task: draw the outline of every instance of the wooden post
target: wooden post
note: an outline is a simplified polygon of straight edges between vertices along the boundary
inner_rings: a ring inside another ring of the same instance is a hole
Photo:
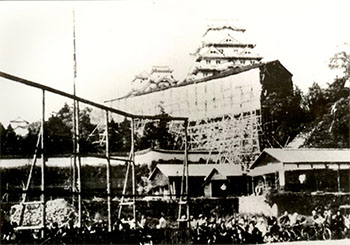
[[[338,192],[341,192],[341,188],[340,173],[340,165],[338,162],[337,176],[337,182],[338,188]]]
[[[121,199],[120,204],[124,202],[124,200],[126,192],[128,178],[129,174],[130,166],[131,162],[128,161],[127,164],[127,166],[125,178],[123,189],[122,195]],[[118,215],[118,219],[120,219],[121,218],[122,206],[121,204],[119,207]],[[131,158],[131,153],[130,156],[129,158]]]
[[[178,220],[182,219],[181,218],[182,205],[184,193],[184,188],[185,190],[184,185],[185,180],[186,166],[185,158],[184,156],[183,171],[181,179],[180,192],[179,205],[178,216]],[[186,146],[185,147],[186,149]]]
[[[185,120],[184,125],[184,131],[185,129],[184,136],[184,143],[185,147],[184,151],[184,155],[183,170],[181,184],[181,190],[179,202],[178,220],[179,222],[183,222],[181,215],[182,211],[182,206],[186,204],[186,215],[187,225],[189,228],[189,187],[188,189],[189,183],[189,179],[188,158],[188,136],[187,134],[188,122],[189,121]],[[186,199],[184,202],[184,198]]]
[[[76,119],[77,110],[76,107],[76,101],[77,100],[73,99],[73,169],[72,184],[72,188],[73,194],[72,198],[73,206],[75,203],[75,195],[77,190],[76,187],[76,176],[77,160],[76,162],[77,151],[76,149],[77,145],[76,140],[77,142],[76,135],[77,128]],[[76,96],[76,73],[77,75],[76,68],[76,52],[75,31],[75,13],[73,9],[73,52],[74,50],[73,56],[73,60],[74,64],[73,69],[73,95]]]
[[[79,102],[77,101],[75,101],[76,105],[76,133],[75,139],[76,147],[76,156],[78,161],[77,166],[77,181],[78,201],[78,227],[81,228],[82,226],[82,192],[81,173],[81,167],[80,148],[80,140],[79,113]]]
[[[109,135],[108,131],[109,125],[109,114],[107,109],[106,112],[106,126],[105,130],[106,134],[106,138],[105,153],[107,161],[106,175],[107,189],[107,214],[108,228],[108,232],[110,232],[112,231],[112,227],[111,208],[111,188],[110,169],[110,162],[109,143]]]
[[[23,198],[21,202],[22,204],[18,226],[22,226],[25,209],[26,208],[25,204],[27,197],[27,193],[29,189],[30,183],[32,178],[33,172],[36,162],[37,158],[37,154],[39,146],[40,143],[41,145],[41,132],[39,132],[35,150],[33,159],[31,167],[29,173],[26,186],[25,187],[25,193],[23,194]],[[6,187],[8,187],[7,185]]]
[[[137,221],[136,212],[136,186],[135,167],[135,155],[134,150],[135,152],[134,144],[135,146],[134,133],[134,119],[131,119],[131,155],[132,173],[132,185],[133,203],[133,215],[135,223],[135,225]]]
[[[76,148],[76,104],[74,99],[73,104],[73,135],[72,139],[73,143],[73,158],[72,181],[72,198],[73,206],[75,206],[75,202],[76,188],[76,170],[77,166],[76,155],[77,155]],[[74,95],[75,93],[75,88],[74,90]]]
[[[190,220],[189,213],[190,215],[189,208],[189,175],[188,158],[188,137],[187,133],[188,127],[188,122],[186,119],[185,124],[185,129],[184,127],[185,133],[185,141],[184,158],[186,170],[186,194],[187,198],[186,203],[186,210],[187,226],[189,229],[190,225]]]
[[[46,217],[46,210],[45,191],[45,167],[44,140],[44,132],[45,112],[45,91],[43,88],[42,93],[42,110],[41,129],[41,158],[42,162],[41,163],[41,197],[42,207],[43,212],[42,213],[41,221],[43,228],[41,234],[43,239],[45,235],[46,223],[45,221]]]

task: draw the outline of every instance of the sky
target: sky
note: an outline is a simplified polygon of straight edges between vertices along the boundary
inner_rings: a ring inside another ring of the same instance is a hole
[[[127,0],[123,1],[61,1],[24,1],[0,1],[0,71],[53,87],[72,94],[73,87],[73,8],[75,12],[76,25],[77,83],[77,95],[99,103],[125,95],[130,89],[130,83],[136,74],[151,70],[152,65],[168,65],[173,69],[175,78],[184,79],[193,63],[193,58],[190,54],[199,46],[208,21],[222,19],[237,20],[247,31],[248,39],[256,44],[256,51],[267,61],[278,59],[293,75],[294,84],[304,91],[314,82],[324,86],[335,78],[336,73],[328,68],[329,60],[342,44],[350,41],[350,16],[348,12],[350,5],[346,0],[326,0],[290,1],[266,0],[230,1],[210,0],[204,1]],[[41,110],[41,91],[0,78],[0,121],[5,127],[12,121],[19,117],[30,122],[40,120]],[[46,116],[60,109],[67,100],[56,95],[48,94]]]

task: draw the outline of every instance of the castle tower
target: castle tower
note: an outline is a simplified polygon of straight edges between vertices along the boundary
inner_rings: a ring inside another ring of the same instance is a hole
[[[167,88],[174,86],[177,82],[173,76],[173,70],[171,69],[167,66],[153,66],[151,72],[152,73],[143,72],[135,76],[131,83],[132,85],[132,90],[129,94],[128,96],[130,96],[145,93]]]
[[[254,51],[255,45],[246,40],[245,29],[233,25],[227,22],[219,22],[208,25],[207,29],[203,36],[201,46],[192,54],[194,57],[194,64],[190,71],[190,79],[198,79],[214,75],[230,68],[235,68],[259,63],[262,58]]]

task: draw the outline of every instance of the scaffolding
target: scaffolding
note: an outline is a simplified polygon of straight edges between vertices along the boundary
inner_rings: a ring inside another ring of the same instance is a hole
[[[219,154],[217,163],[221,164],[230,163],[242,164],[242,168],[245,170],[249,167],[249,163],[253,160],[260,154],[259,137],[259,127],[261,119],[259,111],[252,111],[246,112],[238,115],[228,114],[219,118],[211,119],[205,119],[191,122],[191,126],[189,128],[189,142],[191,150],[208,150],[210,155],[213,152],[218,152]]]
[[[108,231],[111,232],[113,223],[112,218],[111,177],[110,160],[119,160],[127,162],[127,173],[131,167],[132,175],[132,203],[128,203],[124,202],[125,191],[127,183],[125,181],[118,216],[119,218],[123,206],[131,204],[133,207],[133,215],[136,223],[136,200],[137,196],[136,192],[135,173],[135,144],[134,140],[135,130],[134,121],[143,120],[159,120],[164,119],[164,115],[141,115],[133,114],[97,103],[41,84],[37,83],[0,71],[0,77],[4,78],[12,82],[16,82],[22,84],[42,90],[42,108],[41,127],[28,179],[25,187],[24,194],[21,204],[21,223],[24,215],[26,205],[35,203],[41,205],[41,224],[38,226],[20,226],[16,229],[41,229],[43,238],[45,236],[46,224],[46,211],[45,180],[46,162],[44,137],[45,133],[45,94],[48,92],[68,98],[73,100],[77,107],[79,103],[83,103],[105,111],[105,121],[104,126],[105,135],[104,139],[105,147],[105,155],[103,158],[107,159],[106,177],[107,187],[106,185],[107,197],[107,213]],[[110,157],[108,128],[111,114],[114,114],[131,119],[131,147],[128,159]],[[75,141],[73,147],[74,159],[76,156],[78,160],[77,169],[77,183],[73,182],[73,195],[78,195],[78,228],[82,228],[82,206],[81,167],[79,149],[79,140],[80,132],[78,128],[79,122],[79,117],[74,114],[76,126],[73,138]],[[27,191],[29,190],[33,169],[36,163],[37,157],[37,152],[40,150],[41,156],[41,181],[40,202],[27,202]],[[184,138],[185,146],[185,154],[183,166],[183,187],[179,204],[179,214],[181,214],[181,209],[183,206],[183,200],[186,200],[187,214],[189,214],[188,192],[188,172],[187,149],[187,137]],[[188,118],[184,117],[165,117],[169,121],[179,121],[184,123],[185,135],[187,135]],[[74,113],[79,113],[77,109]],[[187,220],[189,220],[189,215],[187,215]]]
[[[260,81],[260,73],[259,66],[252,66],[235,73],[222,76],[220,76],[192,81],[188,83],[181,83],[180,85],[148,93],[143,93],[136,95],[132,95],[111,101],[111,105],[116,108],[143,114],[144,113],[153,113],[157,114],[162,112],[174,116],[183,115],[189,118],[188,133],[188,148],[192,150],[202,150],[210,153],[219,153],[219,159],[218,163],[229,163],[242,164],[242,168],[247,169],[249,165],[253,162],[260,152],[259,136],[261,133],[260,127],[261,121],[261,104],[260,99],[262,87]],[[183,126],[177,122],[171,122],[170,131],[180,138],[185,136],[181,133],[183,130]],[[139,123],[141,128],[145,126]]]

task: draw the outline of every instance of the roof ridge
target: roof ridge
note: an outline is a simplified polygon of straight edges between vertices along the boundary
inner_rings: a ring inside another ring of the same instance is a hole
[[[321,151],[330,150],[341,151],[350,150],[350,148],[264,148],[267,150],[278,150],[295,151]]]

